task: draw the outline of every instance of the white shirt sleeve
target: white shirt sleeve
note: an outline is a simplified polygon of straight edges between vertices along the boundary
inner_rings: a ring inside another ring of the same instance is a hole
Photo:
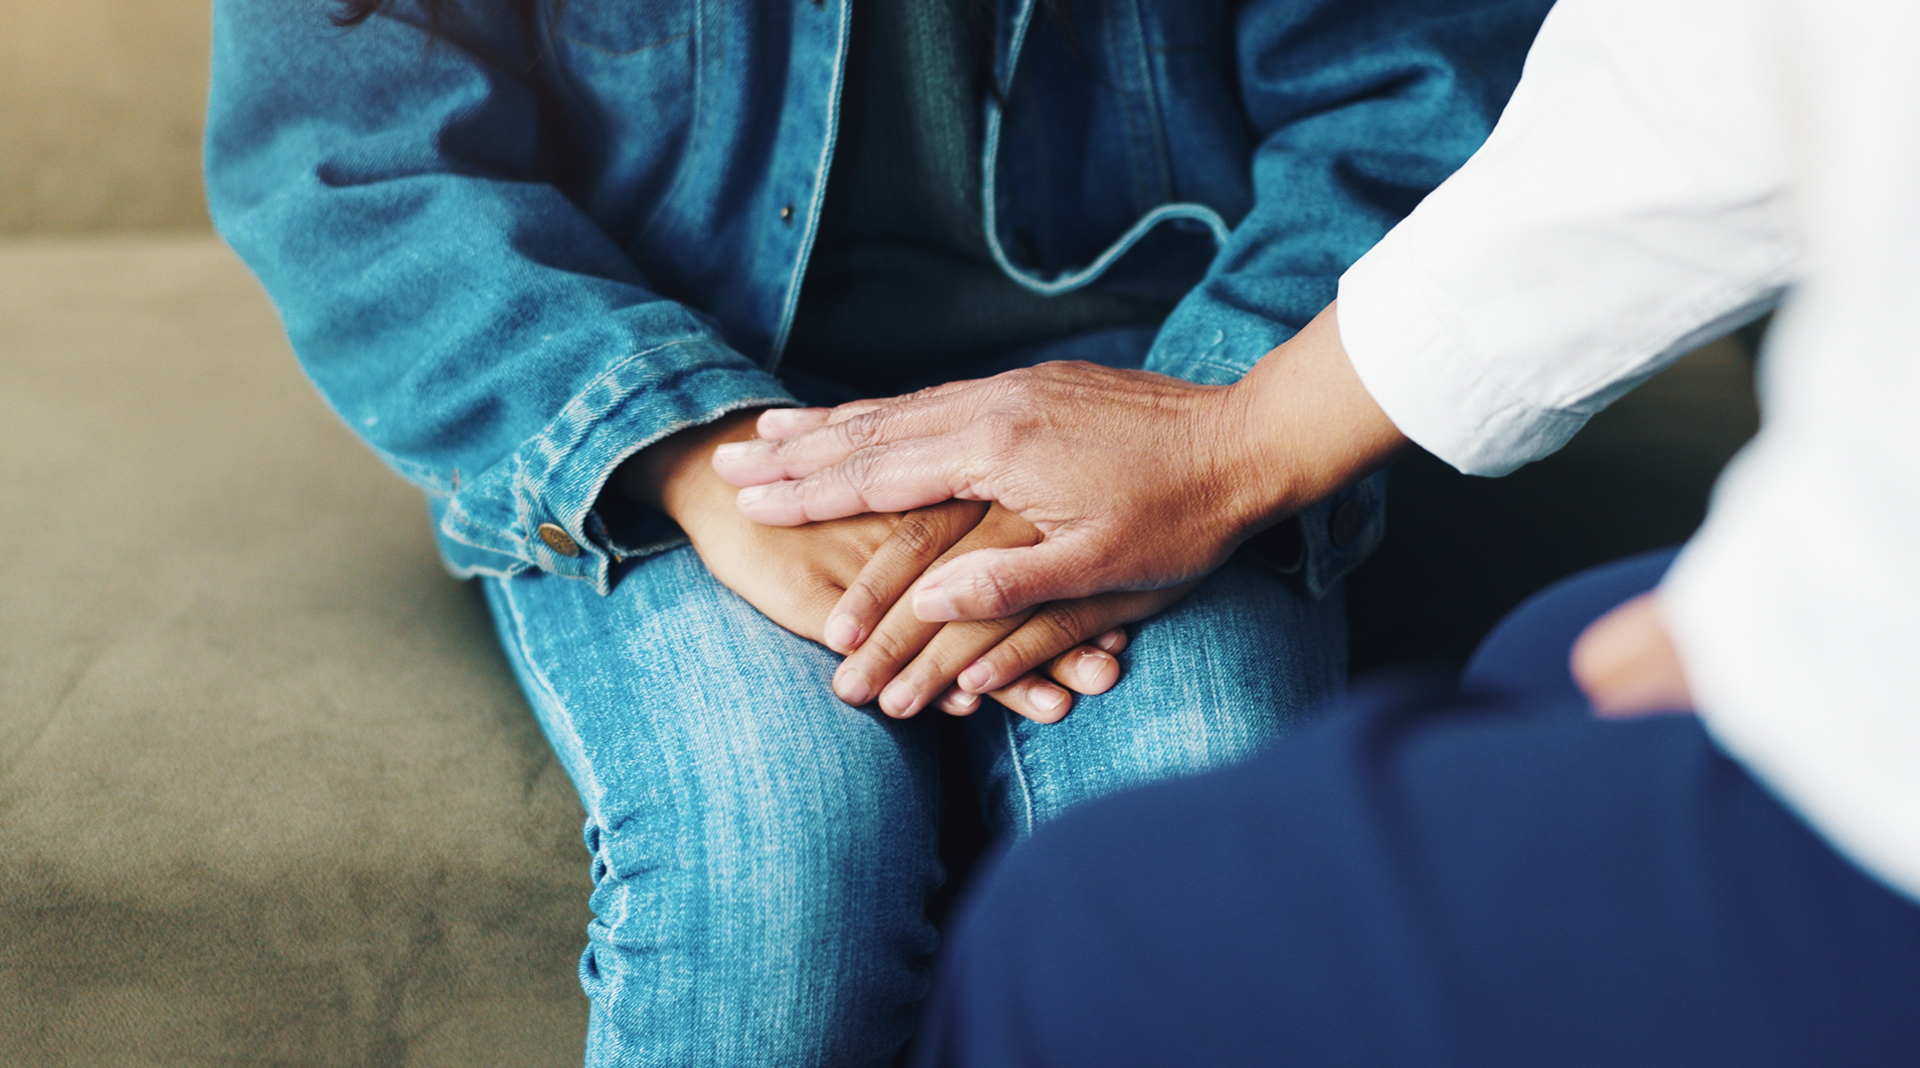
[[[1338,315],[1342,338],[1365,386],[1405,434],[1463,471],[1498,475],[1556,449],[1593,413],[1693,345],[1794,288],[1761,363],[1762,430],[1718,484],[1709,518],[1661,586],[1661,605],[1705,723],[1720,745],[1862,867],[1920,901],[1920,569],[1920,254],[1920,5],[1874,0],[1562,0],[1544,25],[1513,100],[1486,147],[1342,279]]]
[[[1695,345],[1765,310],[1787,284],[1798,257],[1785,193],[1787,177],[1776,62],[1748,4],[1737,0],[1561,0],[1543,24],[1515,94],[1486,145],[1341,279],[1338,314],[1343,341],[1364,384],[1399,428],[1417,444],[1469,474],[1501,475],[1558,449],[1597,411]]]

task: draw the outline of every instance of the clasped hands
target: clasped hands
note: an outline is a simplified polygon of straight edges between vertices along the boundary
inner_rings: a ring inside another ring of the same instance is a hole
[[[1037,722],[1056,722],[1070,711],[1074,693],[1098,695],[1117,683],[1127,635],[1122,625],[1151,615],[1182,595],[1187,587],[1064,600],[963,623],[917,619],[904,595],[927,570],[973,550],[1033,545],[1042,537],[1032,523],[981,500],[949,500],[911,509],[860,512],[800,526],[766,526],[744,518],[735,506],[736,488],[716,475],[711,460],[716,448],[753,439],[755,412],[745,412],[678,434],[640,453],[616,474],[629,494],[661,508],[677,521],[712,574],[780,626],[846,656],[832,681],[835,694],[853,706],[875,702],[888,715],[903,719],[931,706],[955,715],[970,714],[984,695]]]
[[[1162,375],[1076,363],[1047,364],[895,398],[822,409],[768,411],[758,419],[758,439],[727,443],[713,452],[712,469],[734,487],[739,513],[775,528],[797,528],[845,517],[982,501],[1029,524],[1027,537],[975,546],[956,542],[913,583],[909,612],[927,625],[1014,618],[1040,604],[1097,604],[1121,591],[1184,592],[1247,537],[1375,470],[1408,442],[1363,385],[1340,339],[1336,304],[1329,307],[1231,387],[1200,386]],[[1654,594],[1637,599],[1601,618],[1577,642],[1571,667],[1599,713],[1619,716],[1691,707],[1692,695]],[[887,613],[888,622],[909,618],[904,602]],[[886,584],[896,597],[906,583]],[[1145,606],[1132,603],[1116,619]]]

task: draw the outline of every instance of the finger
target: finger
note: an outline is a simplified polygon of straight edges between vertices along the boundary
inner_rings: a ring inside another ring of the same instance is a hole
[[[1189,592],[1198,583],[1189,583],[1161,590],[1111,593],[1074,601],[1050,603],[1030,617],[1027,623],[963,670],[955,682],[963,691],[987,694],[1042,666],[1050,666],[1053,677],[1082,693],[1102,693],[1118,680],[1118,656],[1130,643],[1123,626],[1157,614]],[[1114,660],[1114,669],[1109,679],[1106,665],[1098,660],[1087,662],[1074,648],[1092,637],[1094,649]]]
[[[946,437],[932,437],[864,447],[805,475],[806,465],[790,466],[781,458],[763,462],[750,457],[729,459],[723,472],[721,455],[733,444],[715,450],[715,469],[732,484],[746,486],[737,495],[737,507],[746,518],[768,525],[788,526],[873,512],[902,512],[962,496],[978,499],[965,468],[965,450]],[[794,441],[800,442],[836,431],[829,427]],[[789,443],[747,442],[739,446],[777,446]]]
[[[1024,612],[1006,619],[962,624],[926,623],[915,616],[910,602],[901,593],[921,576],[910,572],[888,586],[894,587],[875,610],[883,615],[868,637],[851,654],[840,670],[848,696],[864,691],[877,694],[880,708],[891,716],[911,716],[929,705],[951,687],[959,670],[1019,628],[1024,621]],[[933,561],[925,558],[934,546],[915,554],[914,565],[922,572],[946,559],[984,545],[1004,546],[1030,544],[1039,539],[1039,532],[1017,516],[1000,509],[983,509],[983,514],[970,512],[978,504],[949,502],[939,507],[962,515],[979,515],[977,523]]]
[[[1078,646],[1045,662],[1043,673],[1065,687],[1083,695],[1095,695],[1107,692],[1118,682],[1122,671],[1120,661],[1112,655],[1089,646]]]
[[[905,615],[915,627],[934,627],[923,648],[907,659],[889,667],[892,678],[885,685],[878,699],[881,709],[891,715],[901,716],[912,715],[954,687],[956,678],[961,670],[1020,628],[1025,621],[1024,616],[992,621],[941,624],[927,624],[911,618],[910,609]]]
[[[1100,568],[1098,562],[1108,555],[1072,530],[1051,533],[1043,542],[1031,547],[982,549],[962,555],[929,571],[911,595],[916,616],[925,621],[973,620],[1005,617],[1047,601],[1066,601],[1106,592],[1099,587]]]
[[[927,404],[931,402],[952,399],[953,395],[977,387],[983,380],[958,380],[929,387],[907,394],[890,398],[867,398],[845,403],[831,409],[827,423],[838,423],[881,409]]]
[[[848,586],[829,615],[824,626],[825,644],[841,654],[853,653],[917,579],[980,522],[989,507],[985,502],[953,501],[906,513]]]
[[[924,438],[943,436],[970,424],[978,406],[965,396],[974,383],[954,383],[902,397],[876,401],[854,402],[830,411],[777,409],[762,414],[759,424],[777,431],[752,441],[727,443],[714,450],[713,469],[728,483],[743,487],[802,478],[836,464],[862,450]],[[784,420],[807,429],[781,434]]]
[[[951,715],[962,716],[970,715],[978,709],[981,698],[976,695],[966,693],[955,688],[951,688],[934,704],[938,709]]]
[[[928,623],[916,619],[909,602],[903,598],[890,607],[868,637],[846,659],[836,671],[832,684],[836,696],[856,707],[875,700],[884,713],[902,719],[918,713],[953,684],[955,674],[968,660],[964,657],[949,657],[960,661],[942,678],[924,668],[905,683],[899,677],[950,624]],[[1023,617],[991,623],[962,624],[982,631],[970,647],[988,649],[1019,627]]]
[[[762,413],[756,421],[756,434],[763,439],[778,440],[808,432],[826,424],[830,418],[831,410],[823,408],[773,408]]]
[[[1037,723],[1048,724],[1059,722],[1071,709],[1074,700],[1068,691],[1034,674],[1027,674],[1008,686],[989,695],[1011,711]]]

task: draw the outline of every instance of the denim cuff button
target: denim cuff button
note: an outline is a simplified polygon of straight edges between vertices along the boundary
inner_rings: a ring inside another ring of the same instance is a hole
[[[577,542],[560,526],[550,523],[543,523],[537,529],[538,536],[553,551],[565,557],[572,558],[578,557],[582,551]]]

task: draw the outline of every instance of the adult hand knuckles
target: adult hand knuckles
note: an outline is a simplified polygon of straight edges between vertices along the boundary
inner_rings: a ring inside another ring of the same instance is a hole
[[[832,468],[831,473],[835,480],[858,491],[864,491],[870,488],[875,482],[885,454],[883,450],[874,448],[854,452]]]
[[[997,410],[988,413],[975,422],[972,427],[973,451],[990,461],[1000,462],[1017,452],[1026,435],[1026,427],[1023,420],[1004,410]]]
[[[855,452],[875,446],[884,440],[888,409],[878,409],[864,413],[838,425],[838,432],[842,445],[850,452]]]

